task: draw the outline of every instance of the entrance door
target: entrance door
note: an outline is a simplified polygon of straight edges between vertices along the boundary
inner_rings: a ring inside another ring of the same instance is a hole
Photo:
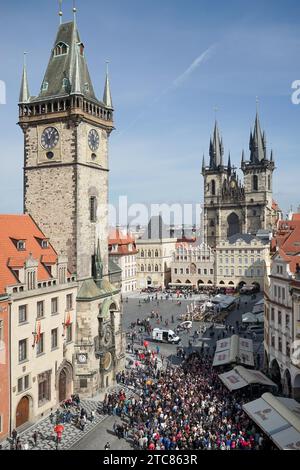
[[[20,401],[17,408],[16,415],[16,426],[17,428],[21,426],[25,423],[29,421],[29,398],[27,397],[23,397]]]
[[[64,369],[60,372],[59,381],[59,402],[66,400],[67,396],[67,375],[65,370]]]

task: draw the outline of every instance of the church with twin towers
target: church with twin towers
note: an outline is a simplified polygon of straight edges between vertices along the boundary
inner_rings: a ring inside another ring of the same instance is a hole
[[[242,152],[240,165],[243,175],[243,181],[238,177],[237,169],[232,163],[230,153],[226,164],[224,160],[224,148],[217,121],[209,145],[209,160],[207,164],[204,155],[202,165],[202,173],[204,180],[204,208],[203,219],[205,239],[211,248],[215,248],[221,240],[225,240],[236,234],[247,234],[256,235],[259,230],[272,231],[278,215],[278,208],[273,199],[272,185],[275,166],[272,150],[269,155],[267,149],[266,134],[262,131],[258,112],[257,110],[254,126],[250,133],[249,150],[249,155]]]

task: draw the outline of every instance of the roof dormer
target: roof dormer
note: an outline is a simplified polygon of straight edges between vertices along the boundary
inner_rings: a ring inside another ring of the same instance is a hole
[[[53,53],[55,58],[56,57],[63,55],[67,55],[69,50],[69,46],[65,43],[61,41],[54,47]]]

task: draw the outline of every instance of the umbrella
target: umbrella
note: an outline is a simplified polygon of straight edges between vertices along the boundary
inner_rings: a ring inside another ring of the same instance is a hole
[[[143,344],[145,348],[147,348],[149,344],[149,342],[145,340]]]
[[[57,425],[54,427],[54,432],[57,433],[62,433],[64,430],[64,426],[61,424]]]

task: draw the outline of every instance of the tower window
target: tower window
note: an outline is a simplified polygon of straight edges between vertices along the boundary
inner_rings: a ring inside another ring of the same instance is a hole
[[[59,43],[58,43],[54,49],[54,56],[57,56],[64,55],[68,53],[68,47],[65,43],[61,42]]]
[[[48,89],[48,84],[49,86],[48,82],[44,81],[42,85],[42,91],[47,91]]]
[[[253,175],[253,191],[257,191],[258,189],[258,177],[257,175]]]
[[[90,221],[92,222],[96,222],[97,216],[96,211],[97,213],[97,202],[96,197],[91,197],[90,200]]]
[[[26,241],[21,240],[17,242],[17,250],[20,251],[24,251],[26,247],[25,242]]]
[[[216,185],[215,180],[212,180],[211,183],[211,194],[214,195],[216,194]]]
[[[271,190],[271,178],[269,174],[268,177],[268,190]]]
[[[88,93],[89,89],[89,84],[87,83],[85,83],[84,87],[85,91],[87,91]]]
[[[68,89],[69,85],[69,79],[67,78],[63,78],[63,87],[65,90]]]

